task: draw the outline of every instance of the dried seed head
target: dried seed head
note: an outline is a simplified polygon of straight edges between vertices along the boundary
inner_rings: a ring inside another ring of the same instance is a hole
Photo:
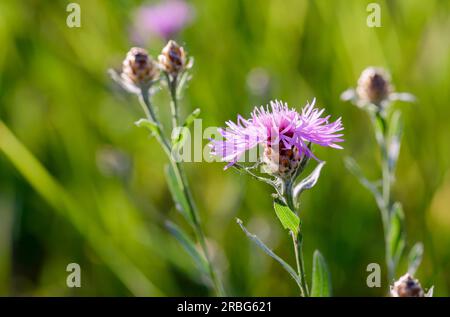
[[[162,70],[172,76],[176,76],[188,67],[186,54],[184,48],[176,43],[174,40],[170,40],[164,48],[159,56],[159,63]]]
[[[295,173],[300,165],[301,157],[299,151],[295,146],[290,149],[282,149],[279,151],[269,146],[267,146],[264,151],[263,157],[264,167],[265,171],[270,174],[281,178],[286,180],[291,178]]]
[[[356,91],[358,96],[361,101],[365,102],[369,102],[379,106],[384,101],[388,99],[389,95],[392,91],[392,87],[390,83],[390,77],[388,73],[384,70],[380,68],[368,67],[362,73],[358,81],[358,85]]]
[[[425,297],[425,295],[420,283],[420,282],[408,273],[403,276],[391,286],[391,297]]]
[[[131,48],[123,62],[122,73],[121,75],[123,80],[140,87],[150,86],[152,82],[158,79],[159,74],[159,70],[156,63],[154,61],[148,54],[146,50],[138,47]]]

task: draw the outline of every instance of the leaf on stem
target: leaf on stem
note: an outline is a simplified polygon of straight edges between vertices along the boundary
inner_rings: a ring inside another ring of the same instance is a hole
[[[401,138],[403,130],[403,125],[401,119],[401,111],[396,111],[392,114],[389,125],[387,151],[389,171],[393,174],[398,158],[400,150],[401,142]]]
[[[292,231],[296,239],[299,229],[300,221],[299,217],[287,206],[281,202],[282,201],[276,199],[275,201],[274,199],[274,209],[277,216],[284,228],[290,230],[288,231]]]
[[[296,273],[293,268],[277,255],[270,249],[255,235],[251,233],[247,230],[243,224],[242,220],[236,218],[236,220],[239,225],[244,232],[250,240],[251,240],[267,254],[281,264],[281,265],[290,275],[296,282],[301,288],[301,282],[299,277]]]
[[[408,102],[412,103],[417,101],[416,97],[413,95],[412,94],[403,92],[397,93],[396,94],[395,92],[390,94],[389,98],[391,101],[395,101],[397,100],[401,101]]]
[[[346,101],[350,101],[356,104],[358,99],[357,96],[356,91],[353,89],[347,89],[347,90],[343,92],[340,96],[341,100]]]
[[[412,275],[415,275],[415,273],[420,265],[420,264],[422,260],[424,250],[423,245],[421,242],[417,242],[412,248],[409,253],[408,258],[408,273]]]
[[[187,116],[183,125],[185,127],[190,127],[194,121],[194,120],[198,118],[201,112],[202,111],[198,108],[197,108],[188,116]]]
[[[383,111],[383,113],[375,112],[376,113],[371,112],[372,119],[375,132],[375,136],[378,143],[381,147],[385,147],[384,141],[384,137],[386,130],[386,122],[384,116],[385,116]]]
[[[175,204],[176,208],[185,218],[191,225],[194,223],[194,220],[192,219],[189,211],[190,209],[188,202],[183,192],[179,187],[177,178],[173,169],[171,165],[166,165],[165,170],[166,177],[168,184],[168,186]]]
[[[165,225],[169,232],[173,235],[195,262],[201,271],[206,274],[208,272],[208,268],[207,263],[204,257],[200,253],[194,243],[184,231],[176,225],[170,221],[166,221]]]
[[[185,143],[185,141],[189,135],[190,131],[187,127],[181,126],[183,127],[176,127],[172,130],[171,139],[173,149],[180,149]]]
[[[344,163],[349,172],[355,176],[363,186],[370,190],[378,202],[381,198],[381,195],[375,184],[367,179],[363,174],[362,170],[361,169],[354,159],[350,157],[346,157],[344,160]]]
[[[312,282],[311,297],[331,297],[331,283],[329,271],[326,264],[325,260],[321,254],[318,250],[315,250],[313,258],[313,271]]]
[[[427,292],[425,293],[425,297],[433,297],[434,287],[435,286],[431,286]]]
[[[154,122],[151,121],[143,118],[135,122],[135,124],[136,126],[145,128],[149,130],[152,136],[157,135],[158,131],[158,125]]]
[[[294,188],[293,193],[294,197],[298,197],[304,190],[306,190],[310,189],[315,186],[320,176],[321,171],[326,162],[322,160],[316,167],[311,173],[311,174],[297,184]]]
[[[388,250],[393,263],[392,263],[395,268],[403,252],[405,245],[404,217],[403,209],[400,203],[396,202],[392,207],[390,219],[389,233],[388,240]]]

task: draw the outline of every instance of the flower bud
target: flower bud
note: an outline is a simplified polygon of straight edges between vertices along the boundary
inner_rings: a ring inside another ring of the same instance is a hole
[[[368,67],[362,73],[358,81],[358,85],[356,90],[358,97],[361,101],[371,103],[377,105],[381,105],[382,102],[388,99],[389,95],[392,91],[392,87],[390,83],[390,77],[388,73],[384,70],[380,68]]]
[[[174,77],[181,73],[184,69],[188,68],[186,54],[183,47],[179,45],[174,41],[170,40],[164,48],[159,56],[159,63],[162,70],[170,75]]]
[[[407,273],[394,283],[394,286],[391,286],[391,297],[426,297],[420,283],[417,279],[415,279],[408,273]]]
[[[264,150],[263,159],[265,172],[274,176],[276,176],[286,180],[291,178],[295,173],[300,165],[301,157],[297,148],[293,147],[290,149],[285,149],[283,148],[279,151],[278,151],[268,145]]]
[[[121,75],[122,79],[131,84],[141,87],[150,86],[152,82],[158,79],[159,74],[159,70],[156,63],[153,60],[148,54],[146,50],[138,47],[131,48],[123,62],[122,73]]]

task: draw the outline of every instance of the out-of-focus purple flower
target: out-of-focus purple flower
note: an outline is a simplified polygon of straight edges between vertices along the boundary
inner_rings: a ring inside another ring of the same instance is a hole
[[[143,6],[136,10],[133,36],[136,41],[145,41],[150,36],[157,36],[167,40],[173,37],[187,25],[193,19],[194,13],[193,7],[182,0],[167,0],[156,4]]]
[[[307,104],[299,114],[295,109],[289,109],[287,104],[280,101],[272,101],[268,107],[256,107],[252,113],[250,119],[245,119],[239,115],[236,123],[230,121],[226,122],[227,127],[219,130],[224,140],[213,140],[210,145],[213,155],[218,156],[222,161],[229,162],[228,167],[232,165],[247,151],[259,145],[263,146],[265,150],[275,151],[282,157],[292,158],[292,156],[301,156],[314,157],[308,146],[309,142],[324,146],[341,149],[342,147],[335,143],[343,142],[342,135],[338,133],[343,127],[340,118],[329,124],[330,116],[322,117],[324,110],[320,110],[314,107],[315,99],[311,104]]]

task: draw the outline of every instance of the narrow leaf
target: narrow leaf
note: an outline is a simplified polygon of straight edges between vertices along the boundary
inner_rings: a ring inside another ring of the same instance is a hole
[[[354,159],[350,157],[346,157],[344,160],[344,163],[346,167],[350,172],[352,174],[356,177],[361,184],[369,190],[371,191],[371,192],[377,200],[377,201],[382,198],[375,184],[367,179],[363,174],[362,170],[361,169]]]
[[[341,100],[346,101],[350,101],[356,103],[357,99],[357,95],[355,90],[353,89],[349,89],[345,91],[340,95]]]
[[[390,221],[389,240],[389,250],[390,255],[393,261],[394,268],[399,260],[403,252],[405,245],[404,219],[403,210],[401,204],[397,202],[393,205],[391,213]]]
[[[287,206],[283,204],[279,201],[278,200],[274,200],[274,209],[277,216],[280,221],[285,229],[287,229],[293,232],[295,236],[296,237],[298,233],[300,222],[300,220],[298,216]]]
[[[250,240],[251,240],[267,254],[277,261],[290,275],[296,282],[301,288],[301,284],[299,276],[296,273],[293,268],[277,255],[270,249],[255,235],[251,233],[247,230],[243,224],[242,220],[241,220],[237,218],[236,220],[239,225],[244,232]]]
[[[322,169],[326,162],[322,161],[316,167],[311,174],[297,184],[294,189],[294,197],[296,197],[304,191],[310,189],[315,186],[319,178]]]
[[[321,254],[318,250],[315,250],[313,258],[313,273],[312,282],[311,297],[331,297],[331,288],[330,275],[325,260]]]
[[[190,132],[188,128],[186,127],[176,127],[172,130],[171,139],[173,148],[181,148],[184,144],[186,139]]]
[[[417,101],[416,97],[413,95],[412,94],[403,92],[404,93],[391,93],[389,97],[389,99],[393,101],[397,100],[401,101],[408,102],[412,103]]]
[[[207,273],[208,272],[205,258],[200,254],[194,243],[184,231],[173,223],[169,221],[166,222],[166,227],[169,231],[177,240],[182,246],[185,250],[192,258],[196,264],[203,273]]]
[[[423,245],[421,242],[417,242],[412,248],[409,253],[408,258],[408,271],[411,275],[415,275],[415,273],[420,265],[423,255]]]
[[[398,158],[400,150],[401,142],[401,138],[403,129],[403,125],[401,119],[401,112],[397,111],[392,114],[389,125],[387,150],[389,170],[392,172],[394,171]]]
[[[190,224],[193,224],[193,220],[190,215],[190,208],[185,196],[179,186],[179,183],[171,165],[166,165],[165,170],[166,177],[168,184],[168,186],[175,204],[176,208],[185,218]]]
[[[431,286],[427,292],[425,293],[425,297],[433,297],[434,287],[435,286]]]
[[[373,116],[373,123],[375,131],[375,134],[378,144],[381,144],[380,145],[384,143],[384,137],[386,130],[386,122],[383,115],[379,113],[372,114]]]
[[[201,112],[202,111],[198,108],[197,108],[186,118],[183,126],[185,127],[189,127],[194,121],[194,120],[198,118]]]
[[[136,126],[145,128],[149,130],[152,135],[156,135],[158,132],[158,128],[157,124],[147,119],[141,119],[135,122],[135,124]]]

